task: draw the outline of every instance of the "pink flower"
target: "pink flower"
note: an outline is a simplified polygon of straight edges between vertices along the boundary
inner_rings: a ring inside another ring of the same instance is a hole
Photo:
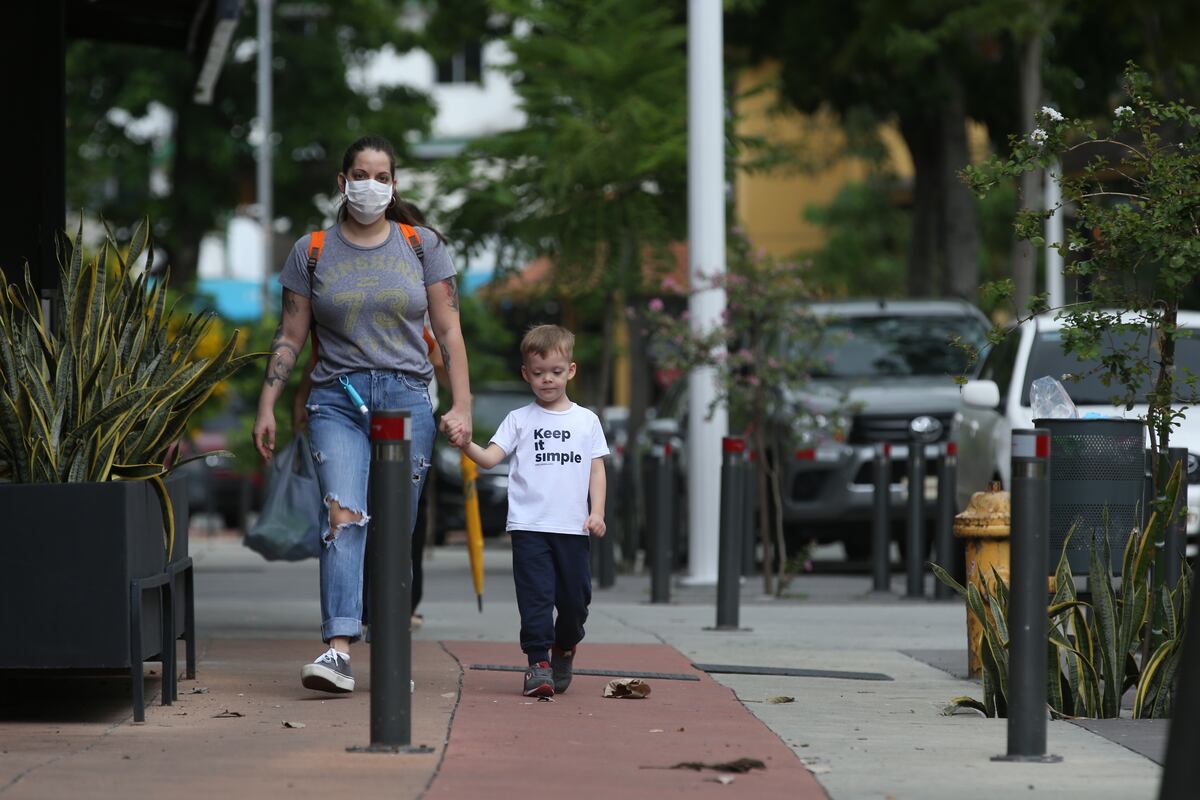
[[[803,566],[805,572],[809,573],[813,571],[814,567],[813,563],[811,559],[806,559]]]
[[[661,289],[665,292],[671,292],[678,293],[682,291],[682,289],[672,276],[665,276],[661,282]]]
[[[750,375],[747,379],[747,383],[751,386],[756,387],[760,385],[760,378],[756,375]]]
[[[662,300],[656,297],[650,300],[648,304],[649,310],[656,313],[662,312],[664,308],[664,304]]]

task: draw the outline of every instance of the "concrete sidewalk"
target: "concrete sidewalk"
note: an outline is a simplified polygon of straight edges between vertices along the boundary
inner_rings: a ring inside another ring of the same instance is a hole
[[[519,674],[464,672],[450,653],[483,645],[512,664],[520,663],[509,552],[502,542],[489,542],[484,613],[477,613],[463,549],[438,548],[426,562],[425,624],[414,634],[414,740],[438,748],[429,756],[353,756],[344,747],[368,739],[366,691],[344,698],[320,698],[298,686],[298,666],[319,654],[316,563],[268,564],[233,540],[192,538],[197,570],[197,621],[203,645],[197,681],[182,683],[176,707],[149,707],[145,726],[129,722],[127,687],[88,692],[70,707],[47,710],[43,692],[18,703],[8,686],[0,708],[0,798],[126,797],[143,789],[194,798],[225,790],[264,795],[391,797],[456,797],[450,778],[472,768],[469,756],[458,765],[440,761],[461,740],[487,747],[471,715],[451,715],[486,696],[500,701],[508,685],[518,703]],[[743,585],[742,632],[709,632],[714,620],[713,589],[678,589],[670,606],[649,606],[646,579],[619,575],[616,588],[596,592],[582,654],[601,645],[650,645],[678,653],[678,662],[885,673],[892,681],[718,674],[703,679],[729,691],[694,698],[710,719],[757,718],[771,735],[769,769],[805,765],[831,798],[998,798],[1011,796],[1147,799],[1155,797],[1161,769],[1152,761],[1074,724],[1050,722],[1049,748],[1065,759],[1058,765],[1018,765],[988,760],[1005,749],[1005,722],[969,715],[941,716],[941,709],[954,695],[979,695],[979,687],[903,652],[964,650],[966,613],[960,603],[907,602],[868,596],[868,576],[799,576],[789,589],[795,600],[764,598],[753,580]],[[629,750],[645,763],[646,734],[643,715],[654,713],[654,695],[644,701],[593,700],[599,678],[580,682],[563,700],[604,704],[605,713],[630,716]],[[492,792],[502,797],[541,791],[580,793],[582,785],[558,786],[539,768],[535,745],[526,764]],[[586,726],[567,727],[576,733],[578,759],[595,768]],[[356,647],[352,664],[367,686],[368,650]],[[628,787],[614,782],[584,796],[621,796]],[[558,702],[537,712],[542,722],[574,706]],[[723,734],[714,727],[703,746],[724,750]],[[736,776],[726,791],[749,790],[751,776]],[[539,727],[527,730],[513,718],[513,729],[536,743]],[[792,704],[763,702],[779,694],[796,698]],[[688,699],[687,687],[672,685],[671,695]],[[305,728],[284,728],[283,721],[304,722]],[[690,793],[682,783],[666,793]],[[209,688],[205,694],[186,694],[193,687]],[[214,716],[227,709],[245,717]]]

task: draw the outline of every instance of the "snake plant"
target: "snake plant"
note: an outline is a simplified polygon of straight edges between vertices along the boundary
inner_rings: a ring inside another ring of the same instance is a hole
[[[1115,589],[1106,537],[1099,551],[1093,547],[1087,583],[1088,601],[1079,598],[1067,556],[1068,536],[1056,569],[1054,591],[1047,604],[1048,663],[1048,703],[1051,714],[1058,718],[1112,718],[1120,716],[1122,698],[1129,689],[1135,689],[1131,716],[1138,718],[1170,716],[1190,604],[1192,570],[1184,559],[1181,578],[1173,592],[1163,587],[1157,598],[1154,594],[1152,576],[1156,542],[1162,540],[1165,516],[1155,512],[1143,530],[1127,538],[1120,583]],[[982,701],[971,697],[954,697],[946,712],[967,706],[993,718],[1006,716],[1008,688],[1008,634],[1006,625],[1009,589],[995,569],[989,581],[985,575],[981,589],[972,583],[963,588],[941,567],[930,564],[937,578],[963,596],[972,615],[981,623]],[[1166,508],[1172,508],[1180,490],[1181,474],[1177,465],[1165,491]],[[1154,603],[1160,604],[1165,622],[1161,630],[1151,631]]]
[[[153,280],[146,271],[134,278],[132,267],[144,252],[149,264],[153,255],[147,219],[137,225],[127,252],[123,255],[109,233],[93,254],[84,254],[81,224],[74,242],[63,237],[59,249],[61,292],[46,313],[26,265],[23,284],[13,283],[0,292],[0,458],[15,483],[61,483],[118,480],[149,480],[163,505],[165,547],[170,558],[174,540],[173,514],[163,481],[169,452],[184,433],[190,416],[205,402],[217,384],[257,356],[235,354],[237,331],[214,358],[200,358],[195,349],[214,319],[212,312],[186,315],[173,336],[167,330],[176,308],[168,308],[165,280]]]

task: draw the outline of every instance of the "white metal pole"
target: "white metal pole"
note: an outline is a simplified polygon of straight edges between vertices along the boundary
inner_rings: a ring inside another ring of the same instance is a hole
[[[262,276],[261,293],[262,313],[264,317],[270,310],[271,289],[270,284],[274,271],[272,246],[273,228],[273,211],[272,134],[273,130],[272,97],[272,0],[258,0],[257,36],[258,40],[257,75],[257,108],[262,138],[258,152],[257,175],[257,196],[262,237]]]
[[[1063,212],[1057,207],[1061,201],[1061,188],[1059,181],[1061,174],[1061,164],[1055,160],[1045,171],[1044,198],[1044,209],[1051,215],[1046,218],[1045,229],[1046,250],[1045,254],[1046,278],[1046,291],[1048,295],[1048,303],[1051,308],[1058,308],[1066,304],[1063,275],[1063,259],[1056,246],[1063,242],[1064,231]]]
[[[724,144],[725,140],[722,0],[688,0],[688,213],[689,233],[690,323],[693,333],[709,330],[721,324],[726,302],[724,289],[705,288],[725,273],[726,244]],[[716,584],[719,542],[721,438],[728,433],[727,409],[722,405],[709,412],[717,393],[716,375],[713,369],[697,369],[689,375],[688,486],[688,584]]]

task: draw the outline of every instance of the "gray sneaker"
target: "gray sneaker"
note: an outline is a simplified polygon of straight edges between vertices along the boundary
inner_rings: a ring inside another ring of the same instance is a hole
[[[523,695],[531,697],[553,697],[555,689],[551,668],[549,662],[543,661],[534,666],[528,667],[525,673]]]
[[[312,663],[304,665],[302,669],[302,684],[305,688],[335,693],[346,693],[353,692],[355,684],[348,658],[339,653],[334,648],[330,648]]]
[[[569,687],[573,676],[573,659],[577,651],[577,646],[568,652],[556,646],[551,650],[551,658],[550,662],[555,694],[564,693]]]

